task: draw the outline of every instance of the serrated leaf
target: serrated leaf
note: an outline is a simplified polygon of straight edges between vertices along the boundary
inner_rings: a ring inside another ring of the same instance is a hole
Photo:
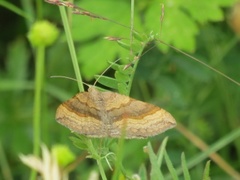
[[[182,153],[181,158],[181,163],[183,171],[184,177],[185,180],[190,180],[191,179],[190,176],[186,161],[184,153]]]
[[[99,35],[110,36],[108,35],[119,37],[129,37],[129,33],[130,29],[128,26],[130,17],[130,13],[122,13],[125,12],[130,12],[130,7],[128,3],[124,1],[120,1],[104,0],[100,1],[92,0],[87,0],[89,1],[84,1],[78,4],[77,5],[84,9],[89,11],[100,16],[102,16],[110,20],[93,19],[89,17],[85,16],[77,15],[73,16],[73,31],[74,39],[79,40],[86,40]],[[140,20],[138,16],[136,16],[136,19],[134,19],[135,23],[135,27],[140,25]],[[128,27],[123,27],[114,23],[110,22],[111,20]],[[84,34],[84,36],[81,35]],[[137,15],[137,11],[136,14]]]
[[[161,37],[158,37],[162,40],[168,44],[172,44],[174,46],[178,48],[186,51],[191,52],[195,49],[195,37],[198,32],[198,29],[196,23],[192,20],[193,19],[180,9],[180,4],[182,4],[175,0],[171,4],[167,2],[163,3],[165,4],[165,13],[164,20],[162,25],[162,29],[159,20],[161,12],[160,5],[159,1],[153,1],[155,2],[150,4],[152,5],[147,9],[145,16],[146,16],[146,21],[145,25],[148,30],[149,33],[152,32],[152,34],[160,34],[160,30],[161,32]],[[158,46],[162,51],[167,52],[169,47],[161,45]]]
[[[151,3],[147,10],[145,14],[145,24],[147,29],[155,35],[161,34],[159,38],[168,44],[172,44],[174,46],[178,48],[192,53],[195,49],[195,38],[199,31],[199,26],[198,28],[197,23],[205,23],[209,21],[220,21],[224,19],[223,11],[222,7],[227,7],[231,6],[234,2],[234,0],[219,0],[221,1],[215,0],[209,1],[205,0],[201,1],[177,0],[173,0],[170,2],[166,0],[161,2],[165,7],[163,11],[160,7],[160,2],[156,0]],[[163,52],[167,52],[168,48],[167,46],[160,45],[158,46]],[[165,15],[161,25],[159,20],[161,12]]]
[[[227,5],[226,2],[215,0],[209,1],[204,0],[202,1],[187,1],[187,3],[183,3],[183,5],[182,7],[188,11],[192,18],[201,23],[205,23],[208,21],[221,21],[225,18],[224,17],[222,6],[224,5],[225,6]],[[228,2],[228,6],[230,5]],[[232,0],[228,1],[231,2],[231,1]],[[232,3],[234,2],[233,0]]]

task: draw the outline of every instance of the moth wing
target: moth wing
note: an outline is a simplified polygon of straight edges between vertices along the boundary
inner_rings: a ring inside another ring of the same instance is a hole
[[[145,138],[156,135],[162,133],[167,130],[174,127],[176,124],[176,122],[172,115],[165,110],[151,104],[147,103],[131,98],[127,96],[116,93],[104,94],[108,97],[111,96],[107,102],[108,106],[108,114],[112,120],[112,123],[110,135],[112,137],[121,137],[122,134],[124,134],[126,138]]]
[[[106,135],[105,130],[104,132],[105,126],[103,123],[99,118],[97,110],[94,107],[94,102],[88,92],[84,92],[82,93],[78,93],[77,95],[63,103],[58,107],[56,114],[56,121],[65,126],[72,131],[76,132],[76,133],[85,135],[91,137],[105,137]]]

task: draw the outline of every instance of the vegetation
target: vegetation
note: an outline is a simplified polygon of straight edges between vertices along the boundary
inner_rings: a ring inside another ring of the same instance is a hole
[[[43,174],[43,178],[58,179],[93,179],[97,177],[101,179],[208,179],[240,179],[239,167],[240,145],[239,139],[240,133],[240,99],[239,24],[239,3],[233,0],[209,1],[205,0],[193,2],[176,0],[171,1],[159,0],[131,1],[91,0],[74,2],[80,9],[65,1],[52,0],[47,2],[40,0],[15,2],[0,0],[1,10],[1,29],[0,56],[2,60],[0,66],[0,164],[1,170],[0,179],[35,179],[37,171]],[[93,85],[97,78],[100,86],[164,108],[174,116],[178,123],[177,127],[157,136],[147,139],[135,140],[113,139],[108,138],[100,139],[89,138],[72,133],[55,121],[55,111],[60,104],[84,89],[83,82]],[[61,78],[49,78],[56,75],[76,78],[78,82]],[[191,54],[192,58],[181,51]],[[31,172],[24,163],[31,167]],[[39,164],[46,168],[40,168]]]

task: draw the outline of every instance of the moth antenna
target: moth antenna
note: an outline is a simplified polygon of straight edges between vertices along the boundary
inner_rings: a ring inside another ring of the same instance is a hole
[[[77,79],[65,76],[57,75],[52,75],[54,76],[50,76],[50,78],[62,78],[72,80],[78,82]]]
[[[119,58],[113,62],[100,74],[94,83],[93,86],[95,86],[98,81],[103,75],[104,74],[105,74],[107,70],[109,70],[112,66],[114,64],[120,60],[120,58]]]
[[[53,75],[55,76],[50,76],[50,78],[60,78],[72,80],[78,82],[79,82],[77,79],[65,76],[60,76],[62,75],[57,76],[59,75]],[[82,82],[83,84],[89,87],[90,87],[90,85],[84,82]]]

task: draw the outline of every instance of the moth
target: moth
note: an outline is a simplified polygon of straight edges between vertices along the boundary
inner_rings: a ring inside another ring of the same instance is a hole
[[[56,120],[61,124],[73,131],[79,134],[85,135],[89,137],[101,138],[104,137],[119,138],[123,136],[128,139],[137,138],[145,138],[157,135],[167,130],[176,126],[176,121],[170,113],[163,109],[148,103],[144,102],[113,92],[102,92],[91,86],[87,92],[78,93],[72,98],[61,104],[58,108],[56,114]]]

